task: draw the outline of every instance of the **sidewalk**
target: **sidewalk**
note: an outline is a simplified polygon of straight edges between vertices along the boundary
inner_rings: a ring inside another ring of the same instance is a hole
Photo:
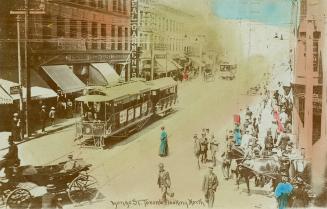
[[[54,133],[58,131],[62,130],[71,126],[75,124],[75,123],[78,119],[78,118],[77,114],[75,117],[71,118],[69,118],[57,119],[57,122],[53,125],[48,126],[45,128],[45,132],[42,133],[42,130],[40,129],[32,133],[32,136],[28,137],[25,135],[23,140],[16,142],[17,145],[20,144],[27,142],[31,140],[36,139],[40,137],[44,136],[48,134]],[[8,144],[7,140],[8,138],[11,134],[11,132],[0,132],[0,151],[8,148]]]

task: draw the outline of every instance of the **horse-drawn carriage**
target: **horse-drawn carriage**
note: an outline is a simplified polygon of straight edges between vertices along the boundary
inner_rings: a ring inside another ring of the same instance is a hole
[[[74,204],[91,201],[96,199],[98,195],[97,180],[87,173],[91,166],[90,164],[86,164],[81,160],[75,160],[75,165],[72,169],[66,170],[65,166],[66,162],[63,162],[55,165],[39,166],[22,166],[10,168],[9,176],[6,179],[0,180],[0,194],[2,201],[8,208],[17,209],[23,209],[31,207],[33,197],[32,193],[37,189],[44,191],[42,188],[50,184],[54,186],[52,193],[59,195],[61,194],[68,195],[69,200]]]
[[[310,162],[299,158],[286,158],[276,159],[275,157],[271,156],[260,158],[256,158],[248,159],[245,157],[245,153],[241,148],[237,146],[233,146],[230,155],[229,153],[230,160],[236,162],[236,167],[235,171],[237,178],[238,186],[240,182],[240,178],[244,178],[247,185],[248,192],[250,192],[249,180],[254,178],[255,186],[263,186],[271,181],[273,190],[274,190],[280,181],[281,183],[282,171],[288,173],[292,184],[295,185],[295,190],[300,183],[305,190],[307,197],[311,199],[315,196],[314,195],[309,184],[311,181],[311,166]],[[301,179],[301,182],[297,181],[297,179]]]

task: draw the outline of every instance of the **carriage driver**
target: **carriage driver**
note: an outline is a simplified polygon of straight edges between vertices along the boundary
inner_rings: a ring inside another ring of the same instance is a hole
[[[77,163],[76,162],[73,158],[73,155],[71,154],[69,155],[68,156],[68,160],[64,165],[62,172],[65,172],[73,169],[77,167]]]
[[[18,150],[17,146],[11,138],[10,136],[8,139],[9,147],[9,149],[7,154],[3,156],[3,158],[0,162],[0,172],[4,167],[5,169],[11,166],[13,166],[18,163],[19,165],[19,161],[20,161],[18,157]]]

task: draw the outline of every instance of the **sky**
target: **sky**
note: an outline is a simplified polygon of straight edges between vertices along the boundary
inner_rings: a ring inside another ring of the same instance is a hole
[[[285,25],[291,22],[291,0],[213,0],[212,9],[214,14],[219,17],[226,19],[241,19],[246,20],[255,21],[271,25]]]

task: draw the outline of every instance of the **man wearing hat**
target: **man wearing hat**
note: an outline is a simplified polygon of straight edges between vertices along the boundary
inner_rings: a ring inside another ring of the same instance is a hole
[[[194,153],[197,160],[197,163],[200,170],[200,155],[201,147],[200,140],[197,135],[198,134],[194,134],[193,138],[194,140]]]
[[[53,124],[54,126],[55,116],[56,112],[54,107],[51,107],[51,109],[49,113],[49,118],[52,126]]]
[[[200,140],[200,158],[202,163],[206,163],[207,159],[208,143],[209,143],[207,137],[206,138],[206,133],[202,133],[202,136]]]
[[[204,177],[202,185],[202,191],[204,192],[205,200],[207,203],[209,208],[212,208],[214,203],[215,193],[217,188],[219,184],[218,179],[216,175],[213,171],[213,166],[209,166],[208,171],[208,172]]]
[[[68,160],[65,164],[63,170],[63,172],[65,172],[75,168],[76,166],[76,162],[73,158],[73,155],[71,154],[68,155]]]
[[[167,194],[169,197],[173,197],[174,195],[174,193],[170,191],[171,183],[169,172],[164,169],[164,165],[165,164],[161,163],[159,165],[159,172],[158,179],[157,183],[159,187],[161,189],[162,199],[162,200],[165,204],[167,201]]]
[[[289,198],[293,190],[293,186],[288,182],[288,177],[286,173],[284,172],[282,172],[282,182],[279,183],[276,188],[274,193],[278,203],[278,208],[280,209],[284,209],[287,207]]]
[[[45,132],[45,129],[47,117],[46,106],[44,105],[42,105],[40,113],[40,120],[42,128],[42,132]]]
[[[13,116],[13,118],[11,122],[11,129],[12,127],[11,132],[12,140],[17,141],[18,141],[22,138],[20,136],[21,130],[21,123],[19,117],[18,118],[19,114],[18,113],[14,113]]]
[[[216,154],[218,150],[219,143],[218,141],[212,133],[209,144],[210,146],[211,159],[212,159],[213,166],[216,166]]]
[[[47,193],[42,196],[42,209],[62,209],[63,207],[63,206],[61,202],[61,198],[58,198],[56,193],[55,192],[56,187],[52,184],[48,184],[47,187]]]

